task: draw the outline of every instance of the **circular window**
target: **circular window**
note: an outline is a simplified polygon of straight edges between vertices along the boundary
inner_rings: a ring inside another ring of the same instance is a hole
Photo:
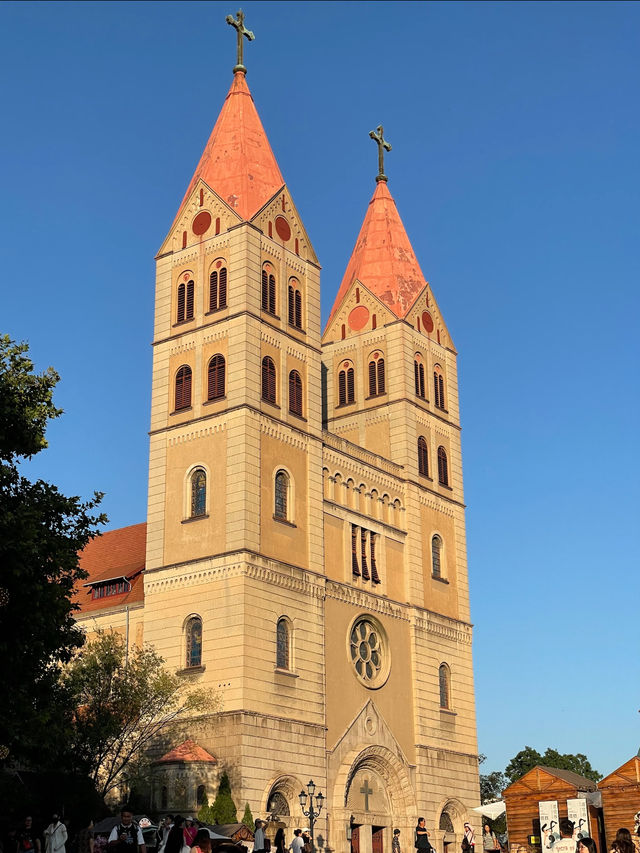
[[[374,688],[382,686],[387,680],[390,667],[390,659],[386,635],[381,625],[371,616],[357,618],[350,630],[348,639],[349,657],[356,675],[367,687]]]
[[[281,216],[277,216],[275,222],[276,230],[280,238],[285,242],[289,240],[291,236],[291,230],[289,225],[286,219]]]
[[[198,236],[203,235],[207,231],[211,224],[212,219],[211,214],[207,211],[202,211],[197,214],[193,221],[192,226],[193,233]]]

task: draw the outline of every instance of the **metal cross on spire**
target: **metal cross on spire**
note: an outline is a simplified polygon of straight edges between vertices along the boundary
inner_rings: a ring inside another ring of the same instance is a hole
[[[255,34],[244,27],[244,13],[241,9],[237,12],[235,20],[232,15],[226,15],[226,22],[237,30],[237,63],[233,69],[234,73],[238,71],[246,73],[247,70],[243,63],[243,37],[245,37],[250,41],[255,39]]]
[[[378,144],[378,165],[379,171],[376,177],[376,182],[385,181],[389,180],[384,172],[384,151],[390,151],[392,147],[391,144],[384,139],[383,126],[381,125],[377,127],[377,131],[370,131],[369,136]]]

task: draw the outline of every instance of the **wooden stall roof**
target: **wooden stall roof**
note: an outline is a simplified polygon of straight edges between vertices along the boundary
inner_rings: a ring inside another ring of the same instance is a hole
[[[537,795],[541,793],[550,794],[557,790],[564,792],[568,786],[576,791],[596,791],[596,783],[589,779],[571,771],[537,765],[525,774],[518,780],[507,787],[503,792],[503,798],[507,800],[512,797]]]
[[[597,787],[601,790],[609,788],[617,788],[617,789],[640,786],[640,757],[636,755],[623,764],[599,782]]]

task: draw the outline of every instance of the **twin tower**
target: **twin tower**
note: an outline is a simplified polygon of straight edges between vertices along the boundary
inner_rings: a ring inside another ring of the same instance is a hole
[[[239,58],[228,95],[157,260],[148,510],[141,634],[181,676],[220,696],[220,712],[185,724],[182,743],[164,744],[154,757],[153,807],[193,812],[205,793],[212,800],[220,771],[227,770],[239,813],[248,801],[255,817],[270,815],[269,832],[308,825],[297,799],[311,778],[325,799],[315,830],[317,847],[361,853],[390,853],[393,828],[401,828],[404,846],[411,848],[417,816],[425,817],[438,853],[459,844],[470,808],[479,804],[478,773],[455,347],[430,287],[424,279],[381,168],[375,189],[324,332],[320,324],[320,264],[264,132]]]

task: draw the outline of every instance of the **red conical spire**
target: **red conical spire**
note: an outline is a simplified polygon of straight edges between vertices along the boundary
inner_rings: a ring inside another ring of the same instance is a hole
[[[256,109],[243,71],[236,71],[232,84],[216,123],[189,185],[181,206],[191,193],[197,181],[201,178],[245,220],[249,220],[283,186],[284,181]]]
[[[340,306],[353,281],[357,279],[381,300],[399,319],[405,316],[427,283],[423,275],[386,182],[381,180],[377,184],[331,312],[329,322]]]

